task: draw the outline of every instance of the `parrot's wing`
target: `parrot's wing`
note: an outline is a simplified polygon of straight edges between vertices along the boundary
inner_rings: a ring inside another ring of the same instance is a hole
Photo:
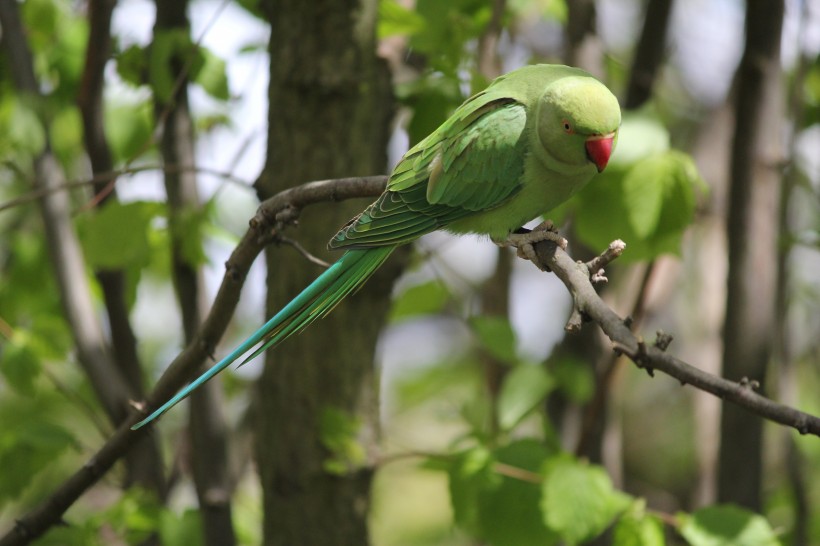
[[[526,122],[526,107],[504,96],[494,100],[468,101],[435,132],[419,143],[407,153],[393,171],[384,194],[337,233],[329,244],[329,248],[361,248],[406,243],[459,219],[497,206],[513,195],[521,188],[527,145],[525,132]]]
[[[483,211],[498,205],[520,189],[527,147],[526,127],[526,110],[523,105],[511,102],[479,117],[455,138],[444,141],[429,178],[427,197],[430,203],[463,208],[473,211]]]

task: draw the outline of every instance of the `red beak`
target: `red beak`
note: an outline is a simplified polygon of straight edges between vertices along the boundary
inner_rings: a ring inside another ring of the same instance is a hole
[[[614,138],[614,132],[606,135],[593,135],[587,139],[585,145],[588,158],[595,164],[599,173],[604,170],[610,158],[612,150]]]

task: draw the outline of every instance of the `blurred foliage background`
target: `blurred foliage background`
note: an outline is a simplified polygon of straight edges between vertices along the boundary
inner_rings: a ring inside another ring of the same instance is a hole
[[[616,355],[593,325],[570,337],[563,330],[572,302],[560,281],[482,239],[434,234],[416,244],[397,283],[375,347],[380,395],[373,434],[362,433],[371,417],[323,405],[318,426],[296,434],[323,456],[323,472],[337,483],[365,480],[355,511],[370,529],[358,535],[317,506],[298,506],[324,523],[294,543],[273,537],[262,522],[273,517],[272,495],[259,483],[258,470],[270,466],[259,446],[261,360],[223,375],[191,417],[176,409],[75,504],[36,544],[371,544],[375,546],[581,544],[820,544],[820,443],[720,405],[720,401],[660,376],[652,378]],[[297,25],[298,8],[285,2],[0,0],[0,282],[0,530],[4,533],[95,453],[129,411],[126,400],[140,400],[193,335],[221,283],[225,262],[255,213],[277,114],[268,108],[269,75],[288,59],[269,48],[270,21]],[[626,254],[609,268],[603,296],[647,340],[660,328],[676,337],[669,351],[712,373],[758,382],[764,395],[818,415],[820,304],[820,199],[820,4],[815,0],[763,1],[583,0],[354,0],[326,5],[326,19],[350,17],[372,40],[357,39],[391,76],[389,142],[378,141],[390,168],[405,150],[437,127],[458,104],[502,73],[535,61],[582,66],[610,86],[624,105],[624,120],[613,162],[581,194],[549,216],[569,240],[572,257],[588,260],[617,237],[627,242]],[[262,323],[265,267],[258,263],[251,272],[231,326],[216,352],[222,354]],[[335,73],[319,49],[309,51],[326,76]],[[327,23],[298,21],[307,32]],[[315,226],[331,237],[336,225]]]

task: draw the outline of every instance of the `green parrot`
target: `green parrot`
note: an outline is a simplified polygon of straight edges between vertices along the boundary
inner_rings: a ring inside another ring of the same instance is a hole
[[[345,250],[341,257],[271,319],[233,351],[133,428],[137,429],[154,420],[261,342],[244,363],[307,327],[313,321],[328,314],[345,296],[356,290],[382,265],[395,248],[441,228],[454,233],[483,233],[499,244],[506,241],[516,245],[541,240],[555,234],[533,232],[531,240],[516,232],[524,224],[566,201],[606,166],[616,141],[621,118],[618,100],[605,86],[583,70],[565,66],[543,64],[524,67],[495,79],[485,90],[469,98],[435,131],[409,150],[393,170],[384,193],[336,234],[329,242],[328,248]]]

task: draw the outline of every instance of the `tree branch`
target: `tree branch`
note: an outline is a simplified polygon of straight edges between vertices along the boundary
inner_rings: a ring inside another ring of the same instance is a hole
[[[586,264],[574,262],[568,254],[551,243],[544,242],[535,244],[537,256],[541,263],[536,265],[549,267],[567,287],[579,312],[598,324],[613,343],[616,350],[626,355],[641,368],[645,369],[651,374],[654,370],[658,370],[680,381],[682,385],[688,384],[719,397],[766,419],[794,428],[802,434],[810,434],[820,437],[820,418],[773,401],[755,392],[748,380],[732,381],[707,373],[665,352],[661,346],[649,346],[639,337],[632,333],[624,320],[620,317],[598,296],[590,280]]]
[[[152,427],[145,427],[133,432],[130,427],[177,392],[210,356],[232,317],[239,299],[241,289],[251,265],[262,250],[266,239],[264,232],[270,227],[267,218],[275,219],[282,210],[296,210],[314,203],[377,196],[384,190],[386,176],[319,181],[292,188],[282,192],[263,202],[258,213],[226,263],[226,272],[210,311],[192,341],[174,360],[159,380],[145,402],[136,404],[140,411],[133,411],[93,457],[81,468],[55,489],[51,496],[16,521],[15,526],[0,538],[0,546],[16,546],[28,544],[62,521],[63,515],[76,500],[102,477]]]

